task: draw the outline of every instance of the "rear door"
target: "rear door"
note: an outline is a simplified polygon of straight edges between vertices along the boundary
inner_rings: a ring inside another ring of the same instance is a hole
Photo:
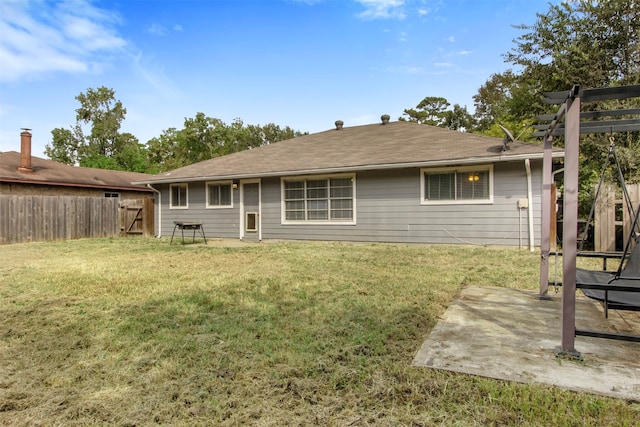
[[[241,217],[240,221],[241,227],[241,232],[240,236],[242,240],[249,241],[261,241],[260,190],[260,181],[243,181],[241,184],[242,195],[241,196],[242,200]]]

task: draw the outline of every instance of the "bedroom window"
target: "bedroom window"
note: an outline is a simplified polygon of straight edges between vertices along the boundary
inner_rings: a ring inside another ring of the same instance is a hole
[[[478,166],[474,167],[437,169],[421,169],[422,179],[421,185],[422,189],[422,196],[421,203],[426,204],[469,203],[491,203],[493,199],[492,185],[493,179],[493,171],[492,166]]]
[[[206,204],[207,208],[219,208],[232,207],[232,182],[219,182],[217,183],[207,183],[207,199]]]
[[[354,176],[349,176],[338,176],[315,178],[295,178],[283,180],[283,222],[354,223]]]
[[[177,209],[184,209],[188,208],[188,184],[170,184],[170,208]]]

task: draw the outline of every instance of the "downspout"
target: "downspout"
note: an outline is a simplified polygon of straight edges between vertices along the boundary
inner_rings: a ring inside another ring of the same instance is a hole
[[[531,252],[534,252],[534,235],[533,212],[533,205],[532,186],[532,182],[530,160],[528,157],[525,161],[525,167],[527,175],[527,184],[528,214],[529,236],[529,248]]]
[[[158,190],[154,188],[151,184],[147,184],[147,187],[152,190],[156,193],[158,194],[158,226],[157,230],[158,230],[156,237],[159,238],[161,237],[161,223],[162,203],[161,198],[162,193]]]

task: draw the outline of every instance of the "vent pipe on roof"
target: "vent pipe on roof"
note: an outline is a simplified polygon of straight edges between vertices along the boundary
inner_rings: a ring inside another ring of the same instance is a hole
[[[388,114],[381,115],[382,125],[385,125],[389,123],[390,117]]]
[[[26,128],[22,128],[21,137],[21,148],[20,163],[18,169],[19,172],[26,173],[34,173],[31,165],[31,145],[32,135],[30,132],[31,129]]]
[[[336,130],[340,130],[343,128],[344,122],[342,120],[338,120],[335,122]]]

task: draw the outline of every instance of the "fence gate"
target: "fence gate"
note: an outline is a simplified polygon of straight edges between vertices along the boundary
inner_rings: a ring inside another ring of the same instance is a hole
[[[136,235],[149,237],[154,235],[154,206],[152,198],[144,198],[142,199],[136,199],[122,200],[119,205],[120,213],[120,230],[121,236],[129,236]]]
[[[626,207],[626,201],[619,196],[616,191],[616,186],[609,184],[603,186],[596,201],[594,233],[594,250],[600,252],[605,252],[622,251],[626,244],[626,240],[630,233],[630,229],[632,220]],[[627,184],[627,189],[630,199],[632,205],[637,208],[640,198],[640,184]]]

